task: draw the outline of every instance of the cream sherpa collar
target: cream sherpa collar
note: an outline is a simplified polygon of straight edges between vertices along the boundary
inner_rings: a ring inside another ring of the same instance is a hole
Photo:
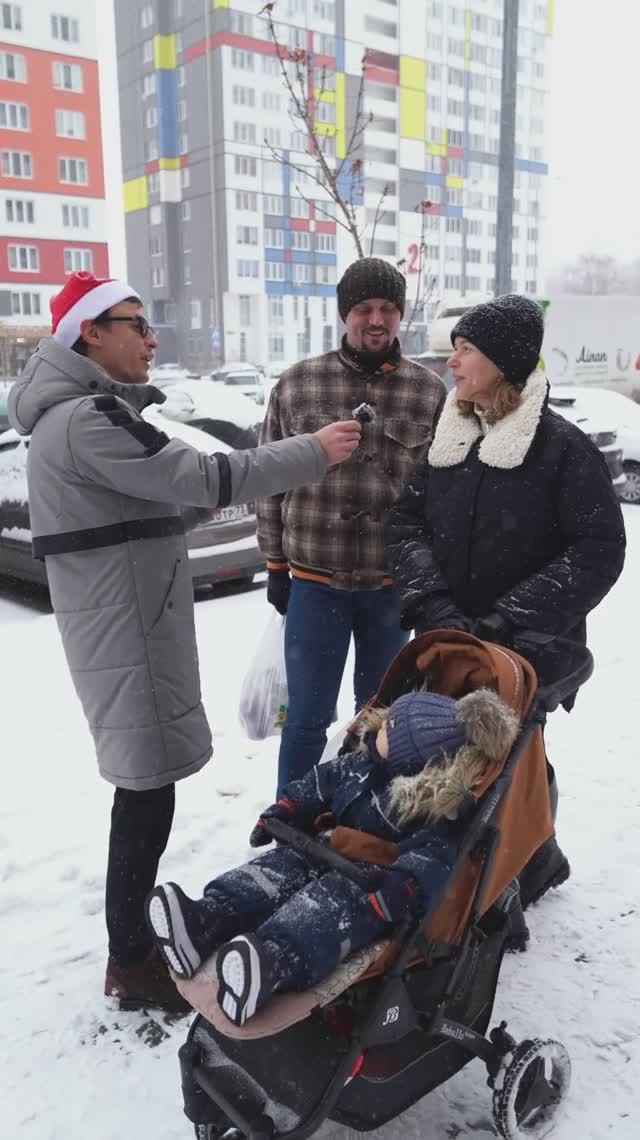
[[[549,386],[542,370],[536,369],[530,376],[522,393],[522,400],[517,409],[492,426],[482,440],[478,450],[478,457],[481,462],[489,466],[502,469],[510,469],[520,466],[524,460],[531,445],[541,417]],[[482,428],[476,416],[466,417],[460,415],[457,408],[456,392],[452,390],[447,397],[428,456],[429,465],[436,468],[452,467],[464,461],[476,440],[482,436]]]

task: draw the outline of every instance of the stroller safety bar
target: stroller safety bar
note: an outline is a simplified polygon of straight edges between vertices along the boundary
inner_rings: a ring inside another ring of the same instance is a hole
[[[274,839],[285,843],[314,861],[338,871],[353,882],[364,891],[368,892],[375,889],[377,875],[373,868],[370,873],[361,870],[352,861],[318,840],[277,819],[268,817],[263,820],[267,831]]]

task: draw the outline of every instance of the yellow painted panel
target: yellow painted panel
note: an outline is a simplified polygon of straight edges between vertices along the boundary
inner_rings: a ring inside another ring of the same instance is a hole
[[[463,188],[464,182],[463,178],[458,176],[448,175],[446,178],[446,186],[453,188]]]
[[[424,91],[411,90],[401,86],[400,91],[400,137],[424,140],[426,136],[425,99]]]
[[[316,102],[320,101],[330,103],[336,103],[336,92],[332,90],[326,90],[318,87],[314,89],[314,98]]]
[[[144,175],[137,178],[126,181],[123,185],[124,207],[125,213],[133,212],[142,209],[146,209],[148,205],[148,194],[147,177]]]
[[[180,157],[161,157],[159,160],[159,170],[179,170],[182,164]]]
[[[445,145],[439,144],[434,144],[432,143],[427,146],[428,153],[438,156],[443,157],[446,155],[447,149]]]
[[[555,23],[555,0],[547,0],[547,8],[546,31],[548,36],[553,36]]]
[[[427,72],[425,60],[419,58],[401,55],[399,74],[400,86],[423,92],[426,90],[426,80]]]
[[[177,65],[176,39],[175,34],[159,34],[154,36],[154,66],[158,69],[175,69]]]
[[[326,123],[322,122],[314,122],[314,131],[319,136],[334,136],[337,132],[337,124]]]
[[[213,0],[212,5],[214,9],[219,9],[228,8],[230,4],[230,0]]]
[[[470,69],[471,59],[471,45],[472,23],[472,13],[470,8],[467,8],[465,15],[465,57],[464,55],[465,70]]]
[[[336,156],[339,158],[344,158],[346,154],[347,139],[346,136],[346,80],[344,72],[336,72],[336,89],[335,93],[336,97]]]

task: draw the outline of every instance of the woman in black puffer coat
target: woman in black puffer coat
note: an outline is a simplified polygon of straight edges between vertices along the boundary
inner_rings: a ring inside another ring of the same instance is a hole
[[[558,673],[553,638],[562,637],[578,647],[586,644],[586,615],[603,599],[620,575],[624,562],[625,534],[621,511],[604,460],[588,436],[548,407],[548,383],[538,364],[543,335],[543,310],[528,298],[507,295],[467,311],[452,330],[453,353],[448,362],[456,383],[444,406],[430,450],[415,469],[397,503],[388,511],[386,533],[388,562],[400,594],[403,626],[422,632],[435,628],[463,628],[485,639],[512,646],[533,661],[542,683]],[[569,864],[553,838],[535,855],[520,882],[524,907],[569,876]],[[553,805],[558,795],[550,768],[550,791]]]

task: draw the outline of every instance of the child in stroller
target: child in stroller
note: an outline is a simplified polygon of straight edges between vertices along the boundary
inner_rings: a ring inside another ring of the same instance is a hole
[[[170,969],[180,978],[190,978],[216,948],[220,1006],[229,1019],[240,1027],[276,992],[307,989],[331,973],[338,963],[355,951],[389,933],[389,925],[424,910],[443,891],[458,856],[466,807],[473,803],[472,793],[491,762],[505,757],[519,732],[519,717],[491,690],[483,687],[458,699],[423,690],[402,695],[387,709],[365,708],[356,721],[358,744],[354,750],[313,768],[304,778],[287,786],[284,797],[263,812],[249,839],[254,848],[271,842],[265,821],[276,818],[330,842],[336,824],[389,842],[397,853],[392,865],[384,868],[367,862],[368,890],[334,870],[321,869],[298,850],[279,845],[245,865],[221,875],[207,885],[200,900],[192,900],[174,883],[157,886],[147,900],[147,918],[157,945]]]

